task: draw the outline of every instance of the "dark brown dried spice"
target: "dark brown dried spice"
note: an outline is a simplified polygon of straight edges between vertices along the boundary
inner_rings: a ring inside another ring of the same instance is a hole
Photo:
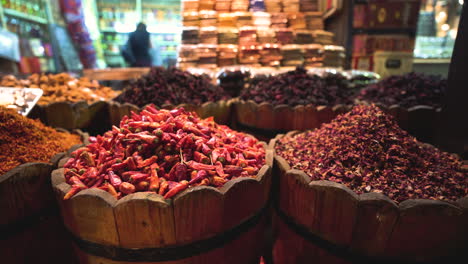
[[[374,105],[368,106],[361,105],[353,108],[351,112],[339,116],[330,123],[322,125],[320,129],[305,132],[280,139],[276,145],[276,152],[288,161],[292,168],[303,170],[314,180],[329,180],[344,184],[359,194],[369,192],[383,193],[395,201],[399,202],[410,199],[456,200],[467,195],[468,191],[468,173],[462,170],[462,163],[456,156],[443,152],[432,146],[421,143],[400,128],[392,118],[381,111]]]

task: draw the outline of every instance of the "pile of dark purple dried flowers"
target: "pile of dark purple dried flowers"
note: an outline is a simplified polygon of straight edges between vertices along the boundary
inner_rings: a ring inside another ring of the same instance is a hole
[[[396,202],[401,202],[408,199],[456,200],[467,195],[468,191],[468,173],[461,168],[462,164],[458,158],[448,153],[443,152],[432,146],[420,143],[406,132],[399,128],[392,118],[384,113],[378,107],[361,105],[353,108],[351,112],[339,116],[330,123],[322,125],[320,129],[300,133],[290,137],[284,137],[277,142],[276,147],[277,154],[286,159],[292,168],[305,171],[314,180],[328,180],[346,185],[359,194],[371,192],[383,193]]]
[[[232,97],[221,87],[212,83],[210,77],[206,75],[197,75],[175,68],[153,67],[149,73],[133,81],[129,88],[125,90],[114,100],[123,103],[130,103],[142,107],[151,103],[157,106],[170,105],[178,105],[184,103],[199,105],[208,102],[214,102]]]

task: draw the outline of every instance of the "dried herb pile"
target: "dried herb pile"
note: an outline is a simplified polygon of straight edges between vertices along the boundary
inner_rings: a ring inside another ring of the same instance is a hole
[[[339,104],[351,104],[353,101],[353,92],[350,88],[350,83],[344,76],[337,74],[331,74],[321,77],[309,73],[303,68],[296,68],[296,70],[288,72],[267,78],[262,75],[259,79],[253,78],[248,88],[241,91],[241,98],[244,100],[252,100],[257,103],[268,102],[274,105],[285,104],[291,106],[311,104],[317,106],[325,105],[332,106]]]
[[[22,164],[30,162],[49,162],[53,155],[68,149],[73,145],[81,143],[79,136],[72,134],[62,132],[58,132],[54,129],[46,126],[38,121],[29,119],[21,115],[10,109],[0,107],[0,176],[8,171]]]
[[[141,107],[151,103],[157,106],[170,105],[178,105],[184,103],[189,103],[197,105],[207,102],[215,102],[224,99],[230,98],[229,94],[225,92],[222,88],[213,84],[207,75],[195,75],[188,72],[175,68],[166,69],[161,67],[153,67],[149,73],[134,81],[128,89],[127,89],[119,96],[115,100],[121,103],[131,103]]]
[[[100,85],[97,80],[91,80],[85,77],[76,78],[66,73],[62,73],[58,74],[33,74],[24,80],[18,79],[12,75],[5,75],[0,82],[0,85],[6,87],[31,88],[39,88],[43,90],[43,95],[39,100],[38,104],[43,105],[55,102],[72,102],[87,101],[89,104],[101,100],[108,100],[118,95],[118,92],[115,91],[108,87]]]
[[[461,169],[461,161],[449,154],[441,151],[431,146],[422,144],[406,132],[400,129],[390,116],[386,115],[375,106],[367,106],[361,105],[353,108],[351,112],[339,116],[330,123],[322,125],[320,129],[305,132],[289,137],[285,137],[278,141],[276,147],[277,154],[286,159],[293,169],[303,170],[314,180],[328,180],[344,184],[359,194],[371,192],[383,193],[395,201],[399,202],[410,199],[456,200],[468,194],[468,173]]]
[[[135,192],[148,191],[158,193],[166,198],[170,198],[189,187],[203,185],[219,187],[224,185],[228,180],[240,177],[255,177],[260,169],[265,163],[265,150],[262,144],[253,137],[230,129],[226,126],[216,124],[212,118],[201,119],[194,113],[187,112],[182,108],[171,110],[157,110],[150,104],[139,114],[132,113],[130,118],[126,116],[121,120],[120,127],[114,127],[103,135],[90,138],[91,144],[73,152],[71,157],[64,166],[66,181],[73,186],[64,199],[68,199],[83,189],[92,188],[99,188],[110,193],[118,199],[124,196]]]
[[[439,76],[422,74],[413,72],[399,76],[392,76],[382,80],[379,82],[368,86],[360,92],[358,99],[364,101],[383,104],[387,106],[398,105],[405,107],[410,107],[420,105],[424,105],[436,107],[436,108],[441,107],[441,101],[447,89],[447,80]]]

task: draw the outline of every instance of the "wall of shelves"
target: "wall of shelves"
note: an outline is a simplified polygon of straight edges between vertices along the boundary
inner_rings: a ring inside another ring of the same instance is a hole
[[[120,51],[127,41],[129,34],[135,30],[136,24],[142,21],[147,25],[147,29],[151,35],[153,61],[153,65],[170,66],[175,65],[177,58],[177,49],[180,44],[181,24],[181,4],[180,0],[171,0],[167,1],[159,0],[126,0],[122,1],[112,0],[98,0],[96,3],[99,31],[101,32],[100,42],[103,52],[104,60],[108,67],[123,67],[128,66],[120,54]]]

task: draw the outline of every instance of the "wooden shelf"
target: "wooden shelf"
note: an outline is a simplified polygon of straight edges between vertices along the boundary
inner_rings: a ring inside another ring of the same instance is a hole
[[[43,18],[28,14],[23,13],[13,9],[4,8],[4,13],[9,16],[13,16],[22,19],[37,23],[42,24],[48,24],[47,19]]]

